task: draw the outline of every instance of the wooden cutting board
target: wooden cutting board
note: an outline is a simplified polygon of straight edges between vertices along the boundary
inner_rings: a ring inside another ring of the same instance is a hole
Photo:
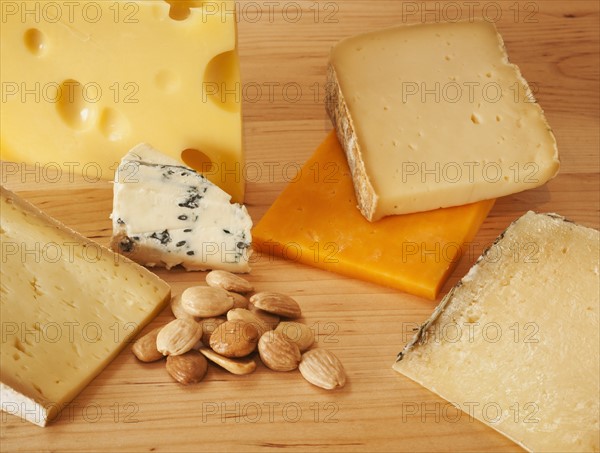
[[[318,346],[332,349],[344,363],[350,380],[344,389],[328,393],[305,382],[297,372],[275,373],[260,366],[254,374],[238,378],[212,366],[204,382],[187,388],[174,383],[164,370],[164,363],[142,364],[126,348],[63,412],[51,426],[42,429],[3,413],[0,426],[1,451],[249,451],[285,449],[289,451],[521,451],[515,444],[390,368],[396,355],[412,334],[412,329],[428,317],[436,303],[382,287],[266,256],[256,256],[250,278],[257,289],[280,291],[294,296],[303,305],[304,321],[316,331]],[[562,163],[561,174],[544,187],[498,200],[488,219],[444,289],[442,295],[466,272],[482,250],[512,221],[528,210],[557,212],[587,226],[600,227],[599,82],[598,1],[412,2],[370,0],[337,2],[238,2],[239,40],[244,86],[245,149],[255,171],[247,179],[247,204],[254,221],[258,221],[289,180],[332,128],[323,107],[326,62],[330,47],[341,37],[397,24],[483,16],[496,22],[512,59],[531,83],[557,137]],[[32,172],[5,162],[2,167],[2,183],[76,230],[105,245],[109,242],[112,193],[109,183],[51,173],[52,168],[30,167]],[[156,272],[171,284],[175,293],[203,281],[205,273]],[[171,319],[168,308],[147,329]]]

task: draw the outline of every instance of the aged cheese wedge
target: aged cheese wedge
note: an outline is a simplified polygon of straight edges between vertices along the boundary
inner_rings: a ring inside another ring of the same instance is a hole
[[[356,202],[349,168],[334,131],[325,140],[303,167],[298,178],[290,183],[253,230],[254,247],[263,253],[277,255],[338,273],[392,287],[420,296],[434,299],[459,258],[464,245],[472,240],[493,205],[493,201],[485,201],[465,206],[408,215],[388,217],[377,222],[368,222],[356,208]]]
[[[427,24],[396,27],[349,38],[334,46],[330,58],[327,108],[349,161],[360,210],[367,219],[376,220],[386,215],[410,213],[461,205],[511,194],[542,185],[557,173],[559,166],[557,146],[543,113],[517,66],[509,63],[502,39],[492,24],[485,21]]]
[[[75,233],[2,187],[1,192],[1,225],[0,236],[2,252],[0,313],[2,322],[0,358],[0,402],[2,410],[21,417],[43,427],[92,380],[118,353],[135,334],[158,313],[170,297],[170,288],[166,283],[144,268]]]
[[[188,270],[224,269],[233,272],[249,272],[252,221],[244,205],[230,203],[231,197],[196,171],[163,154],[146,144],[140,144],[132,149],[122,160],[119,166],[114,185],[113,211],[111,215],[113,222],[113,234],[111,248],[145,266],[163,266],[167,269],[180,264]]]
[[[0,155],[3,160],[34,163],[60,168],[63,173],[72,172],[82,173],[87,179],[112,179],[123,152],[144,141],[150,142],[171,156],[205,173],[209,179],[229,193],[235,201],[242,202],[244,197],[240,80],[236,38],[235,5],[233,1],[156,0],[117,2],[107,1],[3,2],[1,36],[2,48],[0,121],[2,125]]]
[[[557,215],[528,212],[509,227],[462,280],[443,300],[430,318],[400,354],[395,369],[446,399],[459,408],[509,437],[530,451],[599,451],[599,424],[600,338],[599,321],[600,299],[599,254],[600,242],[599,231],[574,224]]]

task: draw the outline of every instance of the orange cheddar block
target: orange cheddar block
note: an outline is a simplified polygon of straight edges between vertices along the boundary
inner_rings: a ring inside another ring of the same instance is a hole
[[[258,252],[282,257],[355,278],[377,283],[434,300],[463,252],[464,245],[472,240],[492,207],[495,200],[487,200],[467,205],[412,214],[387,217],[372,223],[363,217],[358,209],[351,176],[343,151],[336,137],[332,131],[304,166],[296,179],[290,183],[253,230],[254,247]]]

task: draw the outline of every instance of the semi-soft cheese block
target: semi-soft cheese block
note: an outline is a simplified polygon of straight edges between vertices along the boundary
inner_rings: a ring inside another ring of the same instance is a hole
[[[356,201],[349,169],[335,132],[331,132],[314,154],[304,165],[297,179],[290,183],[253,230],[255,248],[263,253],[276,255],[353,277],[396,288],[420,296],[434,299],[460,257],[466,243],[472,240],[493,205],[493,201],[484,201],[465,206],[437,210],[423,213],[389,217],[376,222],[368,222],[356,208]]]
[[[502,39],[492,24],[485,21],[409,25],[374,32],[345,39],[333,48],[330,59],[327,108],[350,165],[360,210],[367,219],[376,220],[387,215],[410,213],[466,204],[511,194],[542,185],[557,173],[559,164],[556,142],[542,111],[516,65],[509,63]]]
[[[189,270],[221,269],[236,272],[248,272],[252,237],[251,233],[252,221],[244,205],[230,203],[231,197],[201,174],[154,149],[149,144],[140,144],[132,149],[121,161],[115,177],[112,219],[113,223],[113,234],[111,248],[146,266],[163,266],[167,268],[180,265]]]
[[[170,297],[170,286],[149,271],[70,230],[2,187],[0,200],[1,212],[0,238],[2,253],[0,292],[1,338],[0,361],[0,402],[2,410],[21,417],[43,427],[90,382],[108,364],[136,333],[158,313]]]
[[[459,408],[509,437],[530,451],[583,452],[599,451],[600,353],[599,311],[600,307],[599,231],[574,224],[557,215],[529,212],[512,224],[440,304],[430,318],[400,354],[395,369],[446,399]]]
[[[206,174],[208,178],[227,192],[238,202],[243,202],[244,191],[241,119],[241,91],[236,36],[235,2],[229,0],[214,2],[190,0],[156,1],[68,1],[2,2],[1,53],[0,77],[3,97],[0,104],[1,142],[0,152],[2,160],[57,165],[65,172],[77,172],[89,179],[112,179],[123,152],[143,141],[150,142],[169,155]]]

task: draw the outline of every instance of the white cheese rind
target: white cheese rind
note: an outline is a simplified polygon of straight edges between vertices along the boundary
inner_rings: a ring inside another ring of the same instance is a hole
[[[600,283],[598,272],[600,240],[598,231],[573,224],[554,214],[536,214],[529,212],[512,224],[484,254],[473,268],[442,301],[433,314],[399,355],[394,368],[520,444],[529,451],[599,451],[599,400],[600,335],[599,331]]]
[[[2,249],[2,263],[0,267],[0,316],[2,329],[0,355],[0,398],[3,411],[18,416],[44,427],[116,356],[132,337],[162,309],[170,297],[170,287],[150,271],[74,232],[2,187],[0,200],[1,212],[0,240]]]
[[[50,408],[30,397],[25,396],[4,383],[0,382],[0,404],[1,410],[16,416],[41,427],[45,427],[50,419]]]
[[[231,197],[196,171],[182,165],[157,151],[147,144],[140,144],[131,150],[122,160],[115,178],[112,219],[113,223],[113,238],[111,244],[113,249],[146,266],[162,266],[168,269],[181,264],[186,270],[199,270],[220,269],[242,273],[250,271],[249,261],[252,237],[251,233],[252,221],[244,205],[230,203]]]

